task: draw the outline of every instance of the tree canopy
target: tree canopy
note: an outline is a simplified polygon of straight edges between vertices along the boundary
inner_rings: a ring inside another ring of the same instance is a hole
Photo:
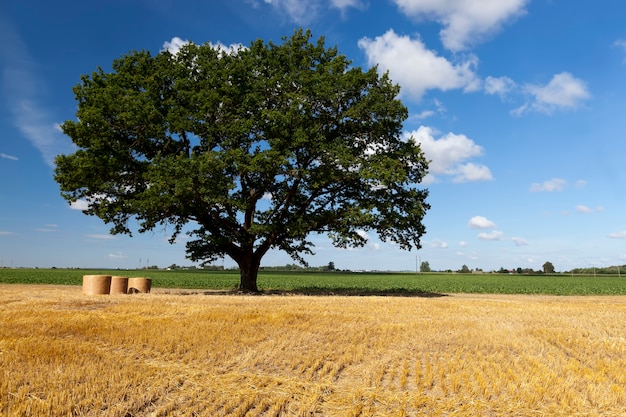
[[[542,267],[544,273],[553,273],[555,272],[555,268],[553,264],[550,262],[548,261],[544,263]]]
[[[191,235],[186,247],[188,259],[209,263],[226,255],[233,259],[241,270],[241,290],[257,291],[257,274],[262,257],[271,249],[283,250],[298,262],[304,262],[303,255],[312,253],[311,233],[327,234],[338,248],[364,246],[368,230],[404,249],[418,248],[425,230],[422,219],[428,209],[427,190],[419,187],[429,165],[417,143],[402,137],[402,124],[409,112],[398,98],[399,87],[375,68],[365,71],[355,66],[335,48],[326,48],[323,37],[311,43],[311,32],[299,30],[280,44],[258,40],[243,48],[227,50],[207,44],[188,43],[175,53],[132,52],[114,60],[111,73],[99,68],[90,75],[83,75],[73,91],[78,104],[77,119],[64,122],[62,129],[78,147],[75,153],[56,157],[55,178],[66,201],[87,201],[86,215],[95,215],[112,226],[111,233],[132,234],[131,219],[139,222],[138,233],[163,227],[171,229],[171,243],[182,232]]]

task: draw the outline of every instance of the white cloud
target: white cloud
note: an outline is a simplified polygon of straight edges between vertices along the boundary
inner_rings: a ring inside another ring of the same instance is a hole
[[[603,212],[605,207],[599,206],[594,209],[590,207],[583,205],[577,205],[575,209],[576,209],[577,212],[585,214],[591,213],[595,211],[596,212]]]
[[[433,181],[437,175],[442,175],[453,176],[453,181],[457,182],[480,181],[489,180],[493,179],[489,168],[483,165],[463,162],[471,158],[483,155],[483,148],[478,145],[466,136],[462,134],[449,133],[436,140],[432,128],[424,126],[420,126],[417,131],[410,132],[405,135],[412,136],[415,141],[419,144],[427,159],[431,161],[429,167],[430,181]]]
[[[528,244],[527,240],[524,239],[520,237],[512,237],[511,239],[515,244],[517,246],[524,246]]]
[[[85,236],[91,239],[102,240],[116,240],[117,238],[116,236],[108,234],[87,234]]]
[[[129,257],[120,252],[115,252],[117,253],[112,253],[108,254],[109,259],[110,258],[117,259],[124,259]]]
[[[181,38],[177,37],[173,37],[170,41],[166,41],[163,43],[162,50],[166,50],[170,52],[171,54],[176,55],[183,46],[189,43],[191,43],[187,40],[182,40]]]
[[[436,240],[431,243],[431,247],[435,248],[446,249],[447,249],[449,245],[448,244],[447,242],[439,241],[440,240]]]
[[[15,235],[15,233],[13,232],[5,231],[1,231],[0,229],[0,236],[6,236]]]
[[[464,182],[487,181],[493,180],[493,177],[488,167],[482,164],[466,163],[467,164],[460,165],[454,170],[450,172],[454,174],[453,182],[460,183]]]
[[[501,231],[495,230],[494,231],[486,233],[486,232],[478,234],[478,238],[484,240],[503,240],[505,234]]]
[[[171,54],[176,55],[184,45],[191,43],[191,41],[183,40],[178,37],[174,37],[169,41],[164,42],[162,47],[162,51],[166,50],[170,52]],[[221,53],[225,53],[229,54],[239,50],[246,47],[242,43],[226,45],[218,41],[217,43],[208,42],[209,46],[214,49],[218,49]]]
[[[492,95],[498,95],[503,99],[507,94],[516,89],[517,85],[513,80],[507,77],[497,77],[487,76],[484,82],[484,89],[487,94]]]
[[[435,115],[435,112],[431,110],[424,110],[418,114],[411,116],[411,118],[419,120],[422,120],[432,116]]]
[[[446,48],[452,51],[461,51],[491,35],[499,30],[503,24],[525,14],[525,5],[530,0],[393,0],[405,15],[419,19],[427,19],[439,22],[443,27],[440,33],[441,40]]]
[[[0,158],[8,159],[16,161],[20,159],[14,156],[3,153],[0,153]]]
[[[469,220],[468,225],[470,228],[475,229],[486,229],[495,228],[496,224],[492,221],[483,216],[474,216]]]
[[[535,183],[531,184],[530,189],[531,192],[544,192],[563,191],[563,190],[567,184],[566,180],[558,178],[553,178],[553,179],[546,181],[543,183]]]
[[[406,93],[415,100],[419,100],[428,90],[437,89],[444,91],[455,89],[462,89],[466,91],[475,91],[479,89],[481,83],[474,70],[478,60],[474,57],[470,57],[461,62],[454,64],[443,57],[439,56],[433,51],[428,49],[420,39],[412,39],[408,36],[397,35],[393,30],[388,30],[385,34],[377,37],[373,40],[366,37],[359,40],[358,45],[365,53],[370,65],[378,65],[381,72],[389,71],[391,79],[402,87],[402,94]]]
[[[78,210],[83,211],[88,209],[89,207],[89,202],[85,200],[77,200],[77,201],[70,203],[70,208],[74,210]]]
[[[369,236],[367,232],[363,230],[357,230],[357,234],[362,238],[366,240],[369,240]]]
[[[611,233],[607,236],[614,239],[626,239],[626,230],[624,231],[617,232]]]
[[[524,87],[524,91],[531,96],[531,101],[516,109],[512,113],[516,115],[520,115],[532,110],[543,113],[549,114],[556,110],[573,109],[579,107],[583,101],[590,98],[591,96],[584,81],[575,77],[571,74],[567,72],[563,72],[553,76],[553,77],[547,85],[528,84]]]

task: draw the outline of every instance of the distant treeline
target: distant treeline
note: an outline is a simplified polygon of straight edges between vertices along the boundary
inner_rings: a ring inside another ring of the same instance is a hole
[[[337,271],[332,261],[328,265],[320,266],[303,266],[296,264],[288,264],[280,266],[262,266],[258,269],[262,271],[312,271],[316,272],[333,271]],[[194,266],[182,266],[173,264],[165,268],[169,270],[208,270],[212,271],[231,270],[239,270],[236,266],[234,267],[224,268],[224,266],[218,265]],[[145,269],[159,269],[155,265],[154,267],[144,268]]]
[[[579,274],[594,275],[592,274],[620,275],[626,273],[626,265],[619,266],[600,267],[580,268],[576,268],[569,271],[573,274]]]

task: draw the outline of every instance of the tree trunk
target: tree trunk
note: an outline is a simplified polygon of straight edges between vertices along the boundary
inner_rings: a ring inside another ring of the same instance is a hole
[[[245,292],[258,292],[257,282],[257,278],[260,264],[260,259],[256,259],[258,258],[252,254],[246,256],[239,262],[240,274],[240,281],[239,290]]]

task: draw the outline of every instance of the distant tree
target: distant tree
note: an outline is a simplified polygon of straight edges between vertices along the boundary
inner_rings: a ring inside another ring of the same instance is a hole
[[[327,267],[327,270],[331,271],[335,271],[335,266],[334,262],[330,261]]]
[[[186,244],[187,258],[207,264],[228,255],[239,266],[241,291],[257,291],[257,277],[262,257],[272,249],[282,250],[298,262],[306,264],[303,255],[312,254],[313,243],[307,238],[312,233],[327,234],[338,248],[361,247],[368,242],[363,232],[375,232],[381,240],[394,242],[400,249],[420,248],[428,191],[420,186],[429,165],[417,141],[403,136],[403,123],[409,113],[398,97],[400,89],[386,74],[379,74],[376,67],[363,71],[335,49],[325,47],[323,38],[311,43],[311,34],[300,29],[281,44],[256,40],[249,47],[226,51],[210,44],[187,44],[174,54],[166,50],[154,56],[146,51],[131,53],[114,61],[111,73],[101,69],[82,77],[74,92],[78,107],[76,120],[66,121],[61,127],[78,148],[75,153],[56,157],[55,177],[67,202],[86,201],[85,214],[97,216],[110,225],[112,234],[131,234],[131,226],[137,224],[139,233],[170,227],[172,244],[181,232],[192,237]]]
[[[471,271],[467,265],[463,265],[459,272],[462,273],[471,273]]]
[[[547,274],[549,273],[553,273],[555,272],[555,268],[553,264],[550,262],[545,262],[542,267],[543,268],[543,272]]]
[[[431,272],[431,269],[429,265],[429,262],[425,261],[421,263],[420,268],[420,272]]]
[[[523,269],[520,267],[519,266],[516,270],[517,275],[518,274],[522,274],[523,273]]]

